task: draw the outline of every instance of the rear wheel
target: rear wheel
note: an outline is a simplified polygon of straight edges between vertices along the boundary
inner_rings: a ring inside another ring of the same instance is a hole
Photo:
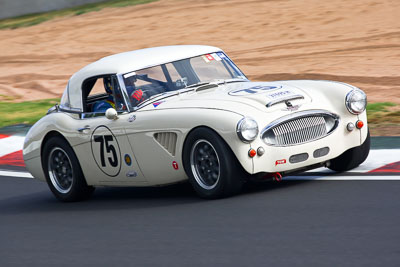
[[[370,148],[370,134],[368,129],[368,132],[367,137],[363,144],[357,147],[352,148],[348,150],[336,158],[332,159],[330,162],[329,168],[335,171],[341,172],[350,170],[358,166],[365,161],[369,154]]]
[[[77,158],[74,152],[68,143],[63,139],[59,137],[53,137],[48,140],[44,146],[43,151],[42,165],[46,178],[48,186],[57,199],[67,202],[78,201],[88,198],[94,190],[94,187],[88,186],[86,182]]]
[[[194,189],[200,197],[211,199],[225,197],[238,193],[242,189],[244,173],[236,158],[233,153],[222,138],[212,130],[207,128],[197,128],[188,137],[185,144],[183,155],[184,168]]]

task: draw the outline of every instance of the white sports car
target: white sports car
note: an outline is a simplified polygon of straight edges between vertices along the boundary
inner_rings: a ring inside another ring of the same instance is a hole
[[[63,201],[76,201],[89,197],[96,186],[158,186],[180,182],[188,179],[197,193],[203,198],[219,198],[237,193],[246,181],[253,178],[264,179],[271,177],[279,179],[286,174],[324,166],[337,171],[345,171],[360,165],[368,157],[370,142],[366,112],[366,94],[354,86],[338,82],[305,80],[262,82],[250,82],[246,77],[220,48],[208,46],[188,46],[184,45],[150,48],[105,57],[81,69],[71,77],[59,104],[50,109],[48,113],[31,128],[25,139],[23,153],[26,166],[35,178],[46,181],[56,197]]]

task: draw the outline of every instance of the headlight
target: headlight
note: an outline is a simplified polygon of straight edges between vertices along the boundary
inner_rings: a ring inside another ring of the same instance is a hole
[[[359,114],[363,112],[365,110],[367,102],[367,98],[365,93],[362,90],[357,89],[350,91],[346,96],[346,106],[349,112],[353,114]]]
[[[238,122],[237,127],[237,133],[240,139],[244,142],[250,142],[256,139],[257,136],[259,132],[257,122],[251,118],[245,117]]]

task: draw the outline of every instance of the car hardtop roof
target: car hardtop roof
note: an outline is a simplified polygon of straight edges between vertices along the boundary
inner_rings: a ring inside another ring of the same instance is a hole
[[[149,67],[183,59],[219,51],[223,51],[217,47],[198,45],[177,45],[173,46],[165,46],[148,48],[111,55],[100,59],[88,65],[77,72],[70,78],[70,86],[74,87],[76,86],[80,86],[84,80],[90,77],[108,74],[126,73],[132,71],[143,69]]]
[[[120,74],[138,70],[153,66],[206,54],[222,51],[221,49],[213,46],[195,45],[175,45],[173,46],[165,46],[141,49],[108,56],[100,59],[86,66],[74,74],[70,79],[67,87],[66,98],[62,98],[69,103],[64,103],[65,105],[78,110],[82,110],[82,97],[81,88],[83,81],[88,78],[108,74]]]

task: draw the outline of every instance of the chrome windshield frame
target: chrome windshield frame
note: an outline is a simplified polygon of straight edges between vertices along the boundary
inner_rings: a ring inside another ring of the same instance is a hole
[[[123,75],[125,74],[120,73],[118,74],[116,74],[117,80],[119,84],[119,86],[121,90],[122,95],[125,102],[125,104],[127,108],[127,112],[129,113],[133,111],[134,111],[134,109],[131,105],[127,91],[125,85]]]

